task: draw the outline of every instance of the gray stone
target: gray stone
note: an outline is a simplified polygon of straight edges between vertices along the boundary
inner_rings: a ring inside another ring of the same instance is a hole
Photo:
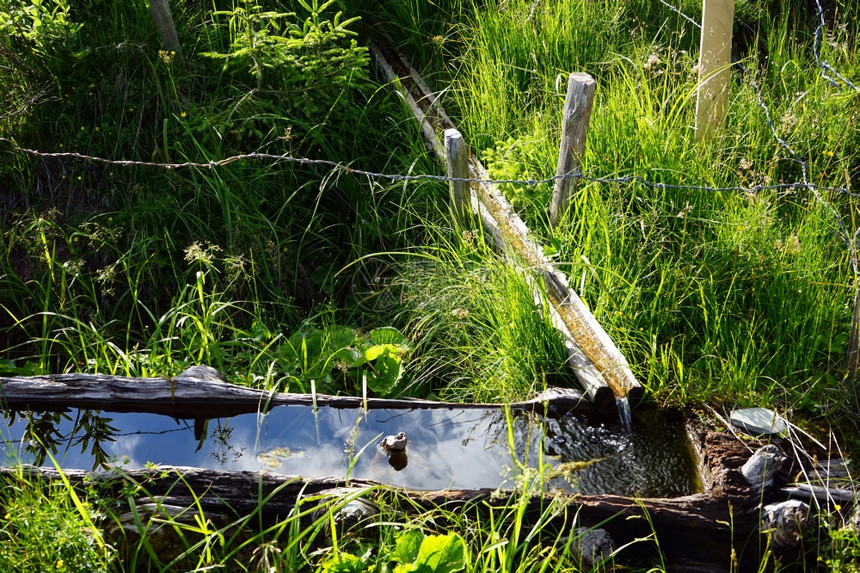
[[[581,560],[583,566],[589,569],[599,564],[609,558],[615,549],[615,543],[611,536],[606,530],[598,528],[594,529],[581,528],[575,528],[573,532],[574,536],[573,543],[574,550]]]
[[[400,432],[395,435],[390,435],[385,437],[378,443],[378,447],[388,456],[404,452],[406,448],[408,439],[406,432]]]
[[[787,424],[784,419],[775,412],[764,408],[757,407],[755,408],[741,409],[732,411],[730,417],[731,423],[745,432],[753,436],[773,434],[779,434],[787,431]]]
[[[775,445],[769,444],[757,450],[743,466],[741,470],[744,476],[755,491],[761,492],[762,488],[770,488],[773,484],[774,478],[780,470],[784,467],[788,460],[782,450]]]
[[[810,508],[807,504],[799,500],[790,500],[783,502],[766,505],[763,511],[761,531],[772,535],[774,550],[783,551],[796,547],[800,542],[804,534],[811,526],[808,519]]]

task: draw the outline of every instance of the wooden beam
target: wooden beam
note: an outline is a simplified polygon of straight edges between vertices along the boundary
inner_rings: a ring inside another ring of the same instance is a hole
[[[234,385],[208,377],[181,374],[172,378],[132,378],[99,374],[72,373],[68,374],[25,377],[0,377],[0,404],[5,411],[64,410],[70,408],[90,409],[117,412],[144,412],[168,415],[178,418],[214,418],[266,411],[275,406],[286,405],[313,406],[313,397],[307,394],[269,392]],[[367,408],[398,409],[426,408],[459,409],[494,409],[508,407],[515,411],[533,411],[557,415],[572,411],[587,416],[605,417],[576,389],[551,388],[529,400],[509,404],[487,403],[458,403],[413,399],[393,399],[367,398]],[[363,397],[335,396],[317,394],[316,405],[344,409],[360,409],[366,404]]]
[[[168,0],[150,0],[149,3],[150,12],[156,29],[165,51],[171,52],[175,53],[174,57],[175,61],[181,64],[184,62],[178,37]]]
[[[599,527],[608,531],[621,550],[615,558],[616,563],[651,564],[659,557],[676,570],[725,571],[735,566],[740,571],[757,569],[767,545],[758,534],[760,497],[743,484],[737,469],[719,468],[726,485],[704,493],[672,499],[636,499],[613,495],[582,496],[553,492],[520,498],[523,493],[490,489],[469,489],[424,491],[389,487],[369,480],[325,478],[312,479],[266,472],[209,470],[185,467],[160,466],[138,470],[93,473],[76,470],[63,470],[64,478],[77,487],[96,488],[104,498],[139,504],[156,504],[181,509],[202,510],[211,520],[226,515],[231,523],[239,516],[254,514],[265,526],[285,519],[296,505],[303,504],[303,509],[313,510],[317,505],[324,508],[333,496],[344,495],[344,487],[352,497],[359,490],[365,490],[364,496],[406,515],[440,509],[458,513],[458,519],[485,519],[491,508],[510,508],[521,498],[526,506],[521,518],[525,527],[540,525],[551,534],[555,531],[565,536],[575,527]],[[26,467],[0,468],[0,485],[17,483],[20,478],[60,481],[61,475],[55,469]],[[129,484],[140,484],[133,499],[128,499]],[[556,504],[556,509],[546,523],[550,502]]]
[[[727,110],[729,89],[732,35],[734,8],[734,0],[703,0],[703,11],[701,31],[696,113],[695,123],[696,139],[700,141],[710,140],[723,121]]]
[[[585,73],[571,73],[569,77],[566,97],[563,110],[562,135],[561,139],[556,173],[558,177],[579,172],[584,154],[596,83],[592,77]],[[555,181],[554,190],[550,206],[550,220],[552,227],[556,226],[569,207],[570,200],[576,189],[576,181],[569,178],[560,178]]]
[[[458,225],[464,226],[471,216],[470,183],[462,180],[469,178],[469,170],[468,161],[469,151],[460,132],[452,127],[444,131],[444,143],[446,155],[447,176],[452,179],[449,183],[450,195],[450,203],[453,216]]]

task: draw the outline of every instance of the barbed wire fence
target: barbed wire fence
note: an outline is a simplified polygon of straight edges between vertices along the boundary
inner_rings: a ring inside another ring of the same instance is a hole
[[[860,249],[860,227],[856,228],[853,233],[849,233],[843,219],[834,206],[821,195],[822,188],[810,183],[809,165],[779,133],[772,119],[771,113],[763,98],[761,85],[756,81],[755,74],[733,56],[732,61],[749,80],[754,90],[757,104],[762,110],[771,133],[776,142],[800,165],[802,183],[794,183],[810,190],[816,201],[827,209],[835,219],[839,235],[849,252],[849,257],[855,280],[855,292],[851,326],[846,359],[846,368],[848,375],[857,380],[860,374],[860,258],[857,253]],[[841,92],[844,87],[849,87],[860,94],[860,89],[831,66],[828,61],[821,57],[821,44],[827,24],[821,0],[815,0],[818,21],[813,38],[813,54],[817,68],[821,70],[822,78],[826,80]],[[692,25],[701,30],[700,24],[677,8],[663,0],[659,1]]]
[[[341,162],[288,155],[255,152],[230,156],[222,159],[205,162],[194,162],[168,163],[132,160],[116,160],[74,152],[47,152],[19,147],[11,140],[0,136],[0,143],[10,144],[13,151],[40,158],[55,158],[85,161],[107,165],[147,167],[170,171],[176,171],[190,168],[211,169],[242,161],[259,160],[294,163],[301,165],[320,166],[344,173],[395,182],[405,182],[429,180],[445,183],[460,182],[495,185],[506,184],[529,186],[553,183],[557,180],[568,179],[600,184],[623,184],[636,183],[651,189],[707,191],[714,192],[746,192],[751,193],[768,190],[793,190],[814,188],[819,191],[835,193],[860,198],[860,194],[846,187],[819,186],[808,182],[779,183],[748,186],[726,186],[722,187],[654,182],[637,175],[614,177],[596,177],[577,172],[537,179],[484,179],[451,177],[446,175],[385,173],[356,168]]]
[[[586,175],[579,171],[536,179],[482,179],[450,177],[446,175],[386,173],[354,168],[347,163],[282,154],[255,152],[234,155],[221,159],[202,162],[189,161],[177,163],[130,160],[117,160],[75,152],[49,152],[20,147],[11,140],[0,136],[0,142],[11,147],[11,151],[39,158],[53,158],[129,167],[144,167],[173,171],[193,168],[200,169],[212,169],[243,161],[287,162],[307,166],[319,166],[344,173],[395,182],[430,180],[440,182],[464,182],[495,185],[506,184],[533,186],[552,183],[560,179],[578,180],[598,184],[638,184],[650,189],[665,190],[683,190],[709,192],[740,192],[753,193],[769,190],[809,190],[816,201],[830,211],[835,219],[839,236],[846,243],[855,275],[860,277],[860,261],[857,254],[860,249],[860,228],[849,234],[842,217],[833,205],[824,198],[821,192],[838,194],[858,198],[860,194],[847,187],[822,186],[811,182],[808,162],[780,135],[768,106],[763,99],[761,86],[750,69],[733,56],[732,61],[749,80],[755,94],[757,104],[762,111],[773,138],[800,167],[802,181],[748,186],[714,186],[655,182],[639,175],[604,177]],[[821,58],[820,50],[826,22],[820,0],[816,0],[819,21],[814,34],[813,51],[817,67],[822,70],[822,76],[841,91],[844,86],[860,92],[858,87]],[[665,0],[659,0],[663,5],[700,30],[701,24]]]
[[[771,111],[763,99],[761,86],[756,79],[755,74],[733,55],[732,62],[749,80],[755,94],[757,104],[764,114],[769,129],[776,142],[800,165],[802,182],[794,184],[807,189],[813,194],[817,202],[830,211],[836,220],[840,237],[846,245],[849,250],[850,261],[855,275],[860,277],[860,263],[857,255],[860,238],[860,228],[856,229],[852,236],[849,232],[837,210],[819,192],[825,189],[811,183],[809,177],[809,165],[779,133],[773,121]],[[820,57],[821,38],[826,24],[822,5],[819,0],[815,0],[819,22],[814,33],[813,52],[814,58],[818,67],[823,70],[822,76],[841,91],[842,87],[839,83],[827,75],[827,71],[838,77],[840,81],[856,90],[860,91],[856,86],[840,74],[825,60]],[[664,0],[660,2],[701,31],[701,24]]]

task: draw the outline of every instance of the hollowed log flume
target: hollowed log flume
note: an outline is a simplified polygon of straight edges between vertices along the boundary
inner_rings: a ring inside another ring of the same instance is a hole
[[[669,569],[706,571],[757,570],[767,541],[759,532],[761,504],[781,495],[775,485],[760,494],[752,489],[739,469],[749,455],[747,448],[730,435],[702,431],[703,456],[711,487],[704,493],[671,499],[639,499],[610,495],[585,496],[556,493],[530,497],[526,520],[535,523],[551,497],[565,501],[568,509],[556,518],[556,527],[601,527],[610,533],[619,547],[628,544],[615,560],[644,564],[662,555]],[[258,411],[285,404],[313,404],[312,396],[258,391],[199,376],[211,370],[206,368],[193,377],[185,374],[171,379],[139,379],[87,374],[0,378],[4,410],[57,410],[73,407],[122,412],[137,411],[193,418],[211,418]],[[464,511],[485,511],[487,506],[504,506],[515,493],[484,489],[421,491],[387,487],[371,481],[335,479],[306,479],[264,472],[228,471],[160,467],[153,469],[95,473],[107,492],[118,491],[130,479],[146,484],[143,500],[191,508],[197,498],[207,513],[232,515],[253,510],[261,499],[278,490],[261,510],[269,521],[286,515],[300,497],[343,486],[358,487],[378,486],[379,490],[411,498],[413,511],[441,506]],[[579,393],[559,392],[508,405],[514,409],[544,412],[544,408],[599,414]],[[414,400],[367,399],[368,408],[463,408],[471,405]],[[316,404],[357,409],[363,405],[363,399],[317,395]],[[27,467],[23,471],[49,479],[59,478],[57,470]],[[74,484],[94,476],[88,471],[63,471]],[[21,473],[21,468],[0,468],[0,476],[13,480]],[[473,405],[486,409],[488,404]]]

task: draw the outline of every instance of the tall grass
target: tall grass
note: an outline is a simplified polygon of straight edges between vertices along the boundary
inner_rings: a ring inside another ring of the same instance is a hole
[[[4,146],[0,170],[4,190],[0,218],[4,222],[0,258],[0,328],[5,372],[97,371],[133,375],[172,374],[193,362],[208,362],[238,381],[262,381],[285,390],[290,367],[277,352],[286,336],[327,309],[336,309],[338,322],[377,327],[387,319],[356,304],[368,291],[366,266],[348,264],[370,253],[403,247],[421,239],[414,215],[443,198],[442,187],[392,185],[285,162],[240,162],[216,169],[163,170],[80,161],[29,158]],[[0,134],[21,146],[48,151],[73,151],[113,160],[208,161],[250,151],[313,156],[380,171],[417,172],[432,168],[399,99],[370,80],[365,49],[350,36],[351,20],[319,2],[296,7],[295,14],[262,14],[265,7],[252,2],[181,6],[175,13],[186,64],[160,49],[146,3],[134,2],[105,8],[96,2],[70,4],[52,0],[29,8],[14,2],[5,7],[0,90],[18,113],[0,118]],[[257,42],[254,52],[241,43],[249,36]],[[305,39],[269,49],[288,37]],[[248,65],[248,53],[262,68]]]
[[[737,57],[753,76],[734,67],[728,119],[716,139],[708,143],[696,143],[693,129],[698,31],[674,12],[651,3],[605,2],[537,3],[513,0],[485,6],[477,3],[459,13],[444,15],[462,47],[447,70],[453,89],[444,94],[445,104],[456,113],[468,141],[498,178],[535,178],[554,173],[566,76],[570,71],[589,71],[598,84],[584,164],[586,174],[609,178],[636,175],[652,182],[712,187],[745,186],[802,181],[801,165],[774,137],[757,97],[767,106],[778,133],[807,164],[810,181],[823,186],[853,186],[858,166],[857,131],[844,128],[857,122],[856,93],[837,89],[823,77],[812,56],[813,34],[819,20],[793,2],[743,3],[738,7]],[[842,373],[854,287],[847,247],[838,234],[840,218],[851,233],[856,211],[852,197],[824,192],[819,198],[804,188],[749,193],[647,188],[641,184],[580,184],[564,223],[552,232],[545,223],[549,189],[508,186],[505,190],[538,236],[561,246],[556,261],[631,361],[639,378],[664,403],[719,401],[735,404],[765,403],[817,415],[820,406],[849,405],[850,395]],[[856,7],[838,1],[825,12],[830,21],[822,54],[850,77],[856,76]],[[700,18],[692,2],[679,7]],[[752,80],[763,88],[757,95]]]

